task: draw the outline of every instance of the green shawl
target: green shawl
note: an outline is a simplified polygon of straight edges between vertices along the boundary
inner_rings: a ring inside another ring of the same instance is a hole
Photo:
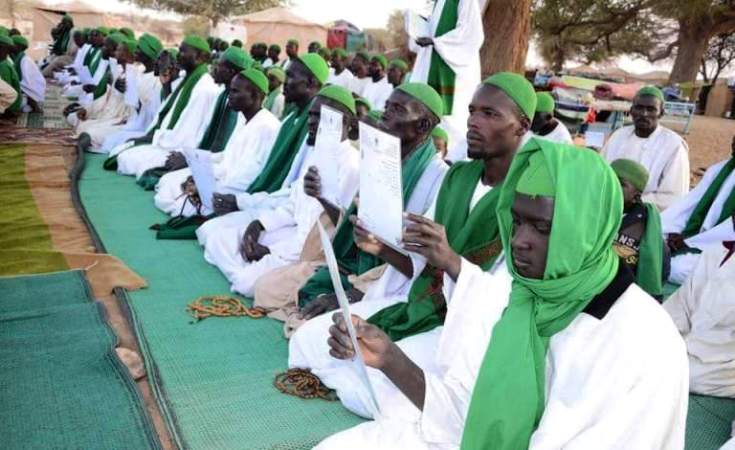
[[[0,61],[0,78],[9,84],[17,93],[17,98],[6,110],[10,112],[19,112],[21,107],[22,97],[20,82],[17,71],[16,71],[12,62],[8,57],[4,60]]]
[[[111,74],[109,65],[94,91],[94,99],[97,99],[101,97],[106,93],[108,85],[111,80]]]
[[[660,215],[655,206],[649,203],[645,203],[647,217],[645,230],[640,243],[637,268],[636,273],[636,282],[639,286],[653,297],[658,298],[663,294],[663,282],[662,278],[663,264],[663,249],[662,228]]]
[[[19,81],[23,81],[21,62],[24,56],[25,56],[25,52],[21,52],[11,59],[13,60],[14,67],[18,76]]]
[[[455,73],[436,51],[432,49],[430,67],[427,82],[432,87],[439,93],[442,98],[444,106],[444,115],[452,115],[456,76]],[[441,36],[455,29],[457,24],[458,16],[458,8],[459,0],[446,0],[435,33],[435,37]]]
[[[51,52],[55,55],[63,55],[67,51],[71,36],[71,29],[67,29],[64,33],[55,40]]]
[[[277,98],[281,93],[281,89],[280,87],[278,88],[273,90],[268,93],[264,101],[263,106],[263,107],[269,111],[271,111]]]
[[[377,257],[359,250],[354,241],[353,226],[349,219],[350,215],[356,214],[357,208],[354,202],[346,212],[342,221],[337,229],[332,243],[341,274],[342,283],[346,291],[352,287],[347,278],[348,273],[360,275],[380,265],[381,261]],[[413,152],[402,164],[402,188],[404,207],[408,202],[418,182],[425,170],[437,153],[432,139],[428,139]],[[299,291],[299,305],[302,307],[321,294],[333,293],[334,290],[327,267],[321,267],[315,273]]]
[[[455,252],[486,270],[490,268],[502,250],[496,214],[497,201],[501,190],[500,186],[495,187],[483,197],[470,212],[470,204],[477,185],[484,172],[484,163],[480,161],[473,161],[454,164],[445,177],[437,197],[435,221],[444,226],[450,246]],[[395,341],[430,330],[443,323],[446,312],[446,300],[442,292],[444,272],[428,264],[423,271],[413,283],[406,302],[401,302],[380,311],[368,319],[369,322],[380,327]]]
[[[214,112],[207,129],[202,139],[199,144],[198,148],[210,151],[216,153],[223,151],[236,125],[238,116],[238,112],[227,107],[229,90],[224,90],[219,96],[216,102]]]
[[[545,398],[546,355],[550,338],[567,327],[588,304],[591,300],[608,286],[618,271],[619,260],[612,245],[621,224],[623,201],[618,178],[606,162],[593,151],[533,138],[515,157],[501,192],[497,210],[501,236],[513,282],[508,305],[494,328],[472,395],[461,443],[461,449],[492,449],[496,450],[525,449],[544,412]],[[518,180],[528,165],[529,155],[539,151],[543,153],[555,186],[554,215],[548,250],[547,263],[543,279],[525,279],[515,271],[510,243],[513,227],[511,212]]]
[[[294,110],[282,123],[268,158],[261,172],[249,187],[247,193],[265,192],[270,193],[280,189],[290,170],[292,164],[308,132],[307,121],[308,115],[312,102],[308,103],[301,111]]]
[[[88,52],[85,56],[84,64],[88,67],[90,74],[93,77],[99,65],[100,60],[102,59],[102,54],[101,56],[102,51],[100,48],[94,47],[88,51]]]
[[[710,209],[723,185],[735,168],[735,158],[731,158],[722,168],[716,177],[707,189],[690,216],[681,234],[686,238],[693,236],[699,233],[703,223]],[[723,206],[721,214],[717,221],[718,224],[731,217],[735,209],[735,188]]]

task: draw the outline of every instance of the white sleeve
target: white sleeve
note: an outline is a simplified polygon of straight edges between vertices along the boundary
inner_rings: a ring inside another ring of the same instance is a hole
[[[705,193],[724,165],[726,161],[717,164],[709,168],[695,188],[690,191],[685,197],[678,200],[661,213],[661,220],[664,234],[675,233],[680,233],[684,228],[693,211]]]
[[[204,86],[197,92],[192,95],[189,102],[184,109],[181,114],[173,129],[169,130],[165,130],[154,144],[165,149],[175,150],[184,146],[197,147],[199,144],[211,121],[216,103],[216,101],[222,90],[213,84],[210,86]],[[175,104],[168,113],[171,114],[175,108]],[[208,118],[208,120],[202,120],[202,116]],[[201,114],[206,111],[204,115]]]
[[[649,193],[642,196],[643,201],[655,204],[659,210],[664,210],[689,192],[690,178],[690,166],[688,154],[688,149],[685,143],[682,141],[670,163],[663,172],[661,179],[655,192]]]
[[[261,172],[267,161],[275,141],[277,129],[271,130],[262,128],[257,130],[255,142],[249,141],[244,144],[251,148],[244,150],[243,158],[238,159],[238,165],[237,169],[225,168],[228,176],[217,185],[230,192],[241,192],[246,191],[255,180]]]
[[[484,39],[484,34],[481,16],[477,0],[460,0],[458,7],[458,17],[456,27],[452,30],[438,37],[433,38],[434,48],[444,61],[455,71],[469,66],[475,59]]]
[[[735,240],[735,224],[732,219],[728,219],[716,226],[704,232],[689,238],[684,241],[689,246],[695,248],[704,249],[709,246],[716,245],[724,241],[731,241]]]

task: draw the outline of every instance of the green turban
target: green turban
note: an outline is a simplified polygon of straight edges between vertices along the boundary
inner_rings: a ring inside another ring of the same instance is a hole
[[[382,69],[387,69],[388,65],[388,62],[386,57],[382,55],[375,55],[370,59],[371,63],[372,61],[376,61],[384,68]]]
[[[122,44],[127,38],[122,34],[118,32],[109,35],[107,38],[108,39],[114,42],[118,45]]]
[[[438,126],[437,125],[432,132],[432,137],[434,137],[442,139],[447,142],[448,142],[449,138],[448,133],[442,128]]]
[[[220,56],[240,70],[243,70],[250,67],[252,61],[250,56],[246,54],[246,52],[240,48],[232,46],[227,48]]]
[[[528,166],[518,180],[516,187],[516,192],[534,197],[538,196],[555,197],[555,191],[554,182],[542,152],[535,152],[528,158]]]
[[[135,39],[135,35],[132,29],[131,29],[127,27],[124,27],[119,29],[119,32],[123,34],[130,39]]]
[[[664,96],[661,90],[654,86],[646,86],[637,91],[636,97],[643,96],[653,96],[659,99],[662,103],[665,102]]]
[[[361,104],[367,107],[368,111],[370,111],[372,110],[372,106],[368,100],[363,97],[359,97],[355,98],[355,104]]]
[[[143,54],[152,59],[156,59],[159,55],[163,48],[161,43],[159,39],[154,36],[147,33],[143,33],[138,40],[138,48]]]
[[[266,71],[268,75],[272,75],[282,83],[285,82],[286,76],[286,74],[282,67],[276,66],[271,66]]]
[[[538,92],[537,95],[537,100],[536,113],[553,113],[555,108],[555,102],[551,94],[547,92]]]
[[[28,46],[28,41],[25,37],[18,35],[14,35],[12,38],[13,44],[17,46],[23,46],[27,48]]]
[[[253,68],[249,68],[249,69],[241,71],[240,74],[251,82],[265,94],[267,95],[269,91],[269,85],[267,77],[260,70]]]
[[[528,119],[532,119],[535,114],[537,103],[537,97],[532,84],[521,75],[509,72],[499,72],[485,79],[483,83],[497,87],[510,97]]]
[[[275,51],[275,52],[279,53],[281,52],[281,48],[280,46],[276,44],[272,44],[271,46],[270,44],[269,50]]]
[[[299,56],[298,58],[309,70],[321,84],[325,84],[329,76],[329,68],[325,60],[320,55],[311,53],[313,54],[304,54]]]
[[[345,49],[341,48],[336,48],[332,50],[332,54],[333,56],[337,56],[338,58],[343,59],[347,57],[347,53]]]
[[[299,41],[297,39],[293,38],[287,41],[287,45],[294,45],[298,47],[299,45]]]
[[[104,36],[107,36],[109,33],[110,35],[110,29],[106,27],[102,26],[96,28],[96,31],[100,34]]]
[[[14,44],[13,39],[6,35],[0,34],[0,44],[2,44],[10,46],[14,46]]]
[[[423,104],[439,119],[443,116],[443,102],[436,90],[427,84],[423,83],[410,83],[412,82],[399,85],[396,89],[400,90],[408,94]]]
[[[395,67],[403,71],[403,72],[407,72],[408,70],[408,65],[404,60],[400,59],[395,59],[390,62],[389,68],[390,67]]]
[[[168,49],[162,50],[164,51],[171,55],[174,59],[177,59],[179,52],[180,51],[176,48],[172,48],[174,47]]]
[[[648,183],[649,173],[645,167],[634,161],[627,159],[617,159],[611,163],[611,167],[620,179],[627,181],[635,187],[638,191],[643,192]]]
[[[211,51],[210,47],[206,40],[198,36],[194,35],[189,35],[183,40],[183,44],[201,51],[206,53],[210,53]]]
[[[354,115],[356,112],[355,100],[350,91],[340,86],[334,85],[328,85],[320,90],[317,95],[326,98],[330,99],[344,106]]]

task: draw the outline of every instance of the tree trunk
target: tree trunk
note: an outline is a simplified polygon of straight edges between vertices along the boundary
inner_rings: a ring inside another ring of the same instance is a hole
[[[485,40],[480,51],[483,77],[499,71],[510,71],[524,73],[530,35],[531,13],[531,6],[532,0],[488,0],[483,15],[483,24]]]
[[[681,21],[678,36],[679,43],[675,60],[669,79],[669,83],[684,83],[695,82],[698,74],[699,64],[707,48],[708,43],[712,32],[705,27],[692,25],[686,22]]]

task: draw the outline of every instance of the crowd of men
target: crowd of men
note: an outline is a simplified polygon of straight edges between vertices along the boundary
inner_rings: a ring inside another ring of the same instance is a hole
[[[732,157],[711,167],[691,192],[688,148],[683,138],[659,124],[665,97],[656,87],[643,87],[633,99],[632,124],[615,131],[601,152],[573,145],[568,129],[554,117],[554,97],[535,90],[523,76],[502,71],[480,81],[478,51],[484,38],[475,1],[460,0],[436,9],[430,21],[434,34],[411,41],[416,63],[312,44],[302,53],[298,40],[288,40],[283,59],[279,44],[254,43],[246,53],[241,43],[188,35],[177,48],[165,48],[155,35],[123,29],[76,29],[67,15],[54,30],[55,40],[42,72],[74,99],[65,112],[84,149],[109,155],[104,168],[134,178],[141,188],[155,191],[154,205],[172,218],[156,227],[157,239],[196,239],[206,259],[228,279],[234,292],[250,297],[274,319],[282,321],[290,341],[288,366],[308,370],[336,393],[346,409],[371,420],[330,437],[317,446],[322,449],[433,448],[628,448],[683,449],[689,392],[726,397],[735,397],[735,318],[735,138]],[[362,122],[400,139],[404,227],[402,253],[373,236],[358,219],[360,172],[359,127]],[[23,54],[27,41],[0,30],[0,76],[18,93],[8,111],[39,108],[44,96]],[[329,231],[373,392],[360,379],[353,360],[355,354],[324,259],[316,223]],[[210,152],[216,187],[210,202],[201,199],[184,151],[188,147]],[[327,153],[314,150],[323,107],[338,111],[343,119],[340,141]],[[682,285],[665,301],[666,280]]]

